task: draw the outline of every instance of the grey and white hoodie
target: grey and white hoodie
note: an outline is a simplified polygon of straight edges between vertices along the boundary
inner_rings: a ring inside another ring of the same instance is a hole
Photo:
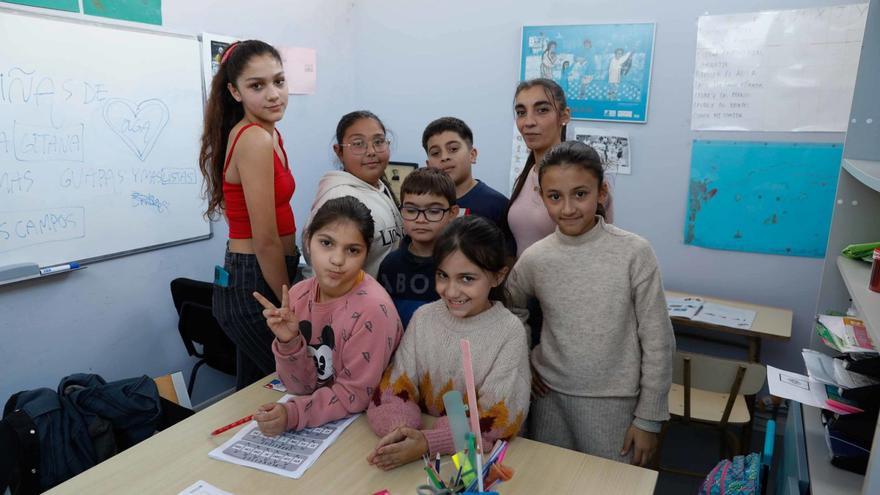
[[[386,255],[397,248],[404,232],[402,218],[390,192],[382,182],[377,188],[347,172],[335,169],[324,174],[319,182],[318,190],[310,211],[308,225],[316,212],[324,203],[331,199],[347,196],[353,196],[370,209],[375,225],[374,236],[364,268],[365,272],[376,278],[380,264]],[[307,238],[303,242],[306,259],[310,265]],[[306,275],[312,274],[310,266]]]

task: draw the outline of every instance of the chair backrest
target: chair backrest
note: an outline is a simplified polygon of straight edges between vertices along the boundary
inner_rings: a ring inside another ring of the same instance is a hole
[[[729,394],[719,423],[722,427],[726,426],[738,395],[755,395],[763,386],[766,376],[766,368],[759,363],[751,363],[720,358],[699,354],[676,352],[674,359],[673,372],[673,382],[684,385],[684,417],[687,422],[691,417],[691,389],[694,388],[712,392]]]
[[[184,302],[191,302],[203,305],[208,307],[212,307],[213,287],[211,283],[184,278],[175,278],[170,284],[172,296],[177,313],[180,314]]]
[[[219,324],[213,316],[212,309],[213,286],[211,283],[182,278],[176,278],[171,283],[172,297],[179,316],[178,329],[187,351],[191,356],[204,357],[208,359],[209,365],[215,366],[209,354],[234,354],[234,345],[225,334]],[[204,346],[203,352],[198,352],[194,346],[194,342]]]
[[[690,361],[690,385],[694,388],[721,393],[728,393],[743,368],[741,382],[736,393],[746,395],[755,395],[763,387],[766,377],[766,368],[762,364],[721,358],[700,354],[680,352],[675,352],[672,382],[685,385],[685,374],[686,362]]]

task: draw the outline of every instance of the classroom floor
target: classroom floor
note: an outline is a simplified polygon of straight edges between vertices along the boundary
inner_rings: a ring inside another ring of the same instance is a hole
[[[670,426],[661,454],[662,465],[677,468],[708,473],[719,460],[719,436],[716,431],[706,427],[687,427],[677,423]],[[660,471],[654,495],[689,495],[697,493],[704,480],[698,478]],[[766,494],[771,495],[775,493],[775,483],[771,476],[777,471],[776,465],[780,458],[780,449],[785,418],[781,413],[777,419],[777,426],[774,459]],[[763,448],[765,416],[758,412],[751,442],[751,451],[759,451]]]

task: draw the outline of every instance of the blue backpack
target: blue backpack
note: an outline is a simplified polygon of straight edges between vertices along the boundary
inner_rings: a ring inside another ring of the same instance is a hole
[[[761,453],[752,453],[747,456],[738,455],[731,460],[721,460],[707,476],[699,492],[700,495],[761,495],[761,472],[762,468]]]

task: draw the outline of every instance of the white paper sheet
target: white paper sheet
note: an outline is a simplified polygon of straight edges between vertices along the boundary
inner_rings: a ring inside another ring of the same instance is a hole
[[[265,437],[260,431],[255,421],[251,422],[229,440],[209,453],[211,458],[253,468],[296,479],[300,478],[305,472],[319,457],[359,415],[352,416],[328,423],[320,427],[310,428],[294,432],[287,432],[275,437]],[[284,403],[295,396],[288,394],[277,402]]]
[[[826,354],[808,349],[803,349],[802,354],[809,377],[809,378],[820,382],[837,385],[837,382],[834,376],[834,359]]]
[[[707,16],[700,16],[698,23],[691,129],[698,130],[787,131],[819,131],[846,132],[867,12],[867,4],[849,5],[779,11]]]
[[[743,329],[750,329],[756,316],[756,312],[751,310],[740,309],[713,303],[705,302],[700,310],[692,319],[692,321],[699,321],[717,325]]]
[[[289,94],[307,95],[315,94],[317,79],[316,50],[311,48],[293,47],[280,47],[279,50],[283,60],[283,64],[288,85],[288,90]]]
[[[513,126],[512,149],[509,182],[509,193],[512,193],[516,180],[520,173],[523,169],[530,153],[530,151],[526,145],[515,123]]]
[[[847,388],[858,388],[876,384],[880,382],[868,376],[850,371],[846,368],[843,361],[839,359],[833,359],[834,371],[834,377],[840,387]]]
[[[811,380],[806,376],[775,368],[767,365],[767,379],[770,394],[779,397],[796,401],[808,405],[821,408],[826,408],[827,395],[824,388],[824,384]]]
[[[704,302],[701,298],[696,297],[674,298],[666,297],[667,309],[670,317],[693,318],[702,307]]]
[[[181,491],[178,495],[233,495],[232,493],[220,489],[202,480],[200,480]]]

